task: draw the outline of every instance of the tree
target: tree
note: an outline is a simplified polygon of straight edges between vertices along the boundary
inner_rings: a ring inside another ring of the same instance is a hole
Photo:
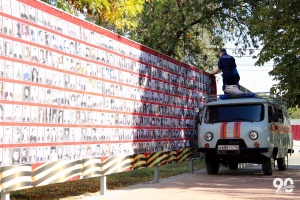
[[[195,65],[203,69],[209,69],[216,65],[218,56],[218,51],[222,43],[222,38],[215,33],[218,27],[217,23],[213,23],[214,19],[210,17],[214,10],[214,6],[207,0],[197,0],[193,1],[185,0],[153,0],[149,1],[145,0],[116,0],[112,1],[106,0],[68,0],[45,0],[45,1],[70,13],[75,13],[79,12],[84,14],[87,20],[102,26],[122,35],[125,35],[131,39],[141,43],[165,54],[189,64]]]
[[[186,0],[155,0],[145,3],[143,12],[137,16],[138,24],[136,30],[129,33],[131,39],[146,45],[167,55],[182,61],[196,66],[202,69],[210,69],[214,66],[216,66],[219,48],[222,46],[222,38],[214,32],[218,27],[209,13],[214,12],[214,7],[205,0],[196,0],[192,1]]]
[[[77,15],[79,13],[84,14],[87,19],[95,23],[101,24],[112,29],[117,29],[124,30],[122,29],[131,30],[138,25],[135,20],[136,15],[142,12],[143,8],[143,5],[146,0],[43,0],[43,1],[63,10],[69,13]]]
[[[242,51],[250,47],[254,47],[262,46],[262,50],[260,51],[256,65],[260,66],[269,61],[274,60],[274,68],[269,74],[275,77],[274,79],[280,82],[272,88],[272,92],[276,93],[286,99],[288,106],[293,106],[300,105],[300,20],[299,15],[300,1],[294,0],[285,1],[271,0],[267,1],[261,0],[250,0],[246,2],[241,0],[239,1],[235,1],[223,1],[226,3],[220,4],[223,8],[223,12],[218,13],[221,15],[228,13],[228,18],[230,18],[236,30],[240,31],[243,39],[236,43],[243,46]]]
[[[256,13],[255,18],[252,19],[251,24],[253,24],[253,29],[250,33],[252,37],[258,37],[263,43],[263,48],[259,56],[258,65],[260,65],[274,58],[274,69],[269,73],[272,75],[280,82],[274,88],[275,92],[283,96],[287,101],[290,106],[300,105],[300,27],[300,20],[299,16],[300,2],[298,1],[292,0],[287,2],[283,1],[272,1],[267,5],[262,5]]]
[[[299,106],[295,106],[297,107],[289,108],[288,110],[290,118],[295,119],[300,119],[300,110]]]

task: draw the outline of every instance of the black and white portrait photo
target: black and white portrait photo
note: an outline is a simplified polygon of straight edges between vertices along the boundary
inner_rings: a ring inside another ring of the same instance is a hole
[[[13,49],[14,47],[14,52],[13,57],[17,59],[22,59],[22,44],[18,42],[14,41],[13,45],[14,45]]]
[[[4,40],[4,55],[8,57],[13,57],[13,45],[11,40]]]
[[[40,29],[38,29],[37,34],[37,39],[39,44],[41,45],[45,45],[45,35],[44,30]]]
[[[28,20],[28,18],[27,5],[26,5],[22,3],[20,5],[20,17],[23,19]]]
[[[31,79],[32,77],[32,82],[37,83],[39,82],[39,75],[38,68],[34,67],[32,67],[32,72]]]
[[[31,41],[30,40],[29,25],[28,24],[24,24],[23,22],[22,27],[22,39],[27,41]]]
[[[23,108],[23,122],[30,122],[31,121],[30,117],[31,115],[30,106],[24,105]]]
[[[34,23],[36,23],[36,9],[30,6],[28,6],[28,10],[29,20],[30,21]]]
[[[5,61],[5,77],[9,79],[13,79],[13,74],[14,76],[13,71],[13,62],[11,61]]]
[[[38,103],[39,101],[39,97],[38,99],[39,93],[39,88],[35,86],[31,86],[30,90],[32,91],[30,91],[31,95],[31,102],[33,102]]]
[[[5,82],[4,92],[5,100],[11,101],[15,100],[12,98],[14,97],[13,92],[14,92],[13,89],[13,83],[7,82]]]
[[[7,35],[11,36],[13,35],[12,26],[12,20],[10,18],[4,17],[3,20],[3,33]]]
[[[23,106],[21,105],[14,105],[14,120],[12,121],[17,122],[21,122],[23,121],[22,116]]]
[[[30,86],[24,86],[23,93],[23,101],[28,102],[30,102]]]
[[[39,62],[38,53],[38,47],[32,46],[31,47],[31,61],[37,63]]]
[[[21,31],[22,33],[21,27],[21,23],[17,21],[13,21],[13,37],[20,38],[21,38]]]

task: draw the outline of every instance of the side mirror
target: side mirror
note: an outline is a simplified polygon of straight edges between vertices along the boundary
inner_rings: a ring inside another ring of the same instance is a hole
[[[199,114],[198,112],[195,118],[196,124],[201,124],[201,119],[199,115]]]
[[[196,114],[195,118],[196,124],[201,124],[201,113],[199,108],[195,108],[195,112]]]
[[[274,122],[278,122],[279,120],[279,116],[277,112],[273,112],[272,115],[272,121]]]

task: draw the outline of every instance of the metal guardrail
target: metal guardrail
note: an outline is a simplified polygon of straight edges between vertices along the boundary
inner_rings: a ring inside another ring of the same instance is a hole
[[[244,92],[245,93],[253,93],[253,92],[241,85],[240,86],[240,90]]]
[[[240,90],[246,93],[253,93],[255,94],[257,98],[261,98],[265,99],[274,104],[278,104],[282,105],[286,103],[285,102],[283,98],[279,96],[277,96],[274,94],[270,92],[261,92],[255,93],[246,88],[241,85],[240,86]]]

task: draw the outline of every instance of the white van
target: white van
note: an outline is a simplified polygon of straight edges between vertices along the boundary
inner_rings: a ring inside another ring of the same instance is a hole
[[[264,97],[251,93],[252,94],[218,95],[216,99],[206,104],[203,110],[202,117],[198,119],[198,143],[200,152],[205,153],[206,169],[209,174],[217,174],[219,169],[219,165],[229,166],[229,169],[234,170],[238,169],[238,163],[251,163],[262,164],[262,170],[265,175],[272,175],[276,160],[279,171],[288,169],[288,154],[293,154],[293,139],[287,111],[282,102],[268,96],[270,94],[264,94]]]

